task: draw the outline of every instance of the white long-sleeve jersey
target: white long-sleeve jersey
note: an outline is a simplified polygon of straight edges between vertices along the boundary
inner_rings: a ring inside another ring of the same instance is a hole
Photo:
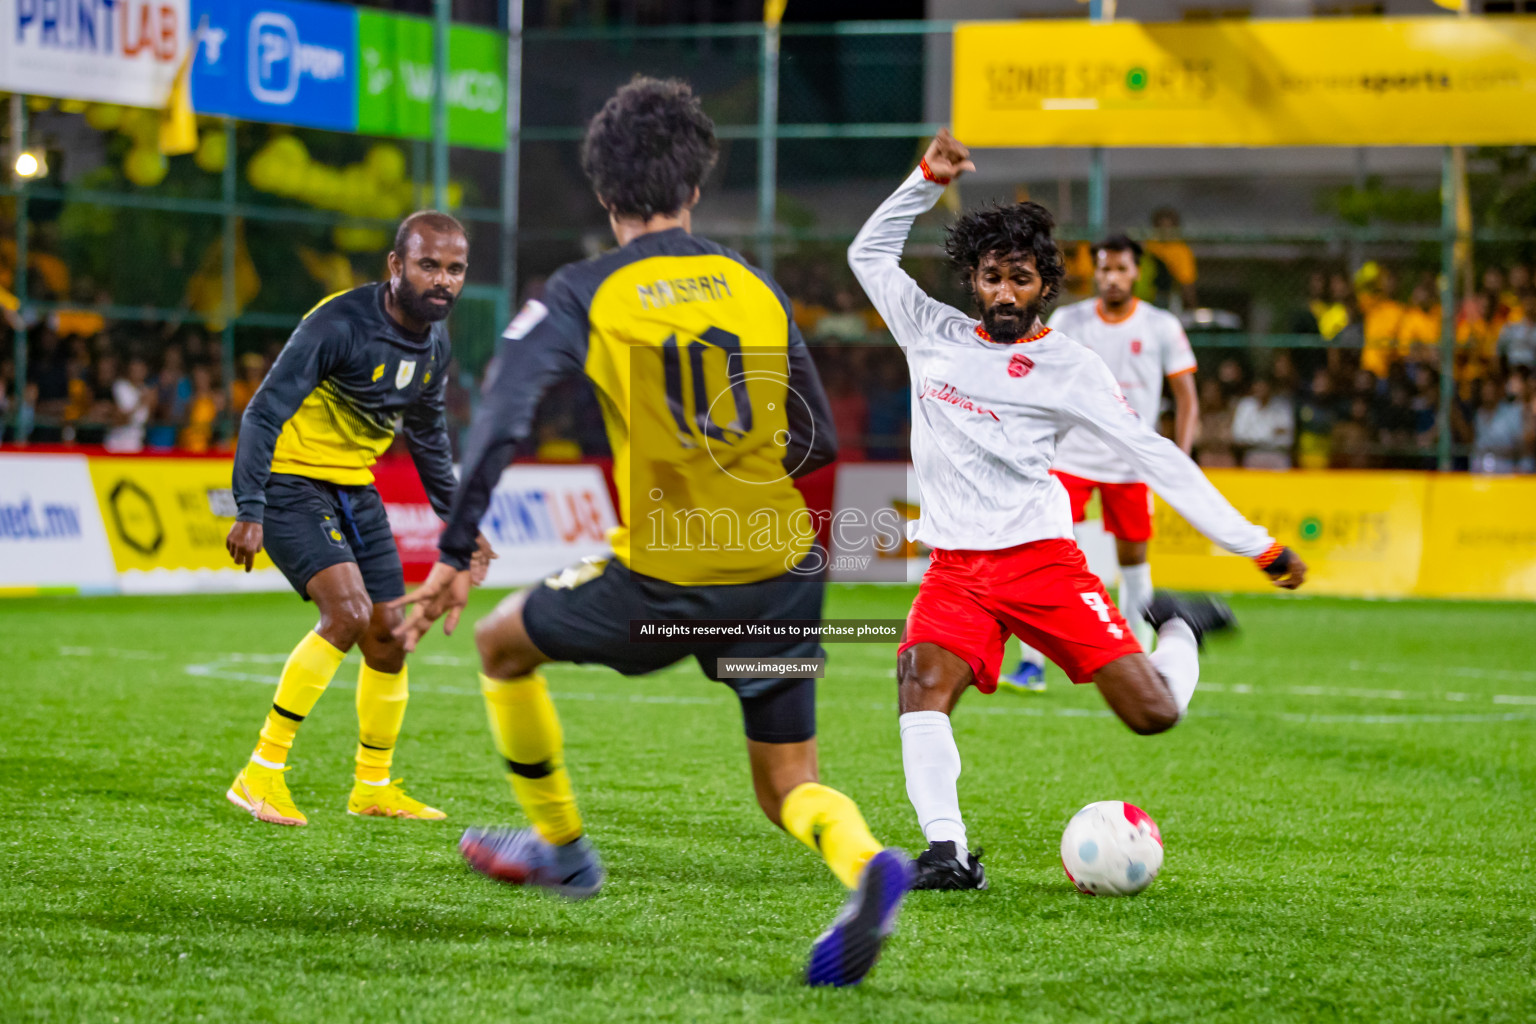
[[[877,209],[848,249],[851,268],[907,356],[912,386],[911,448],[920,492],[921,516],[909,529],[911,538],[936,549],[999,550],[1038,540],[1073,537],[1068,493],[1049,472],[1061,437],[1072,427],[1087,428],[1134,468],[1150,487],[1214,543],[1237,554],[1257,558],[1275,543],[1265,530],[1247,521],[1213,486],[1190,459],[1136,415],[1103,360],[1061,332],[1052,330],[1034,340],[1005,345],[988,340],[977,320],[925,294],[899,266],[901,253],[915,217],[931,208],[944,190],[917,170]]]

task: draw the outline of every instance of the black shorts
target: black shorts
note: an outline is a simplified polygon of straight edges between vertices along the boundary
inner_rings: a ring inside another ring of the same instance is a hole
[[[522,607],[523,624],[536,647],[554,661],[603,664],[628,676],[650,673],[692,656],[709,678],[731,686],[741,703],[747,738],[766,743],[799,743],[815,736],[815,679],[718,679],[717,660],[722,657],[822,658],[820,641],[728,641],[716,643],[632,642],[630,620],[821,620],[824,591],[823,578],[789,574],[754,583],[708,586],[682,586],[634,573],[615,559],[602,563],[587,563],[532,588]]]
[[[344,486],[294,475],[272,474],[266,488],[267,503],[263,527],[264,546],[276,566],[306,601],[308,582],[321,570],[346,562],[357,563],[370,599],[377,604],[405,595],[402,565],[382,500],[374,485]]]

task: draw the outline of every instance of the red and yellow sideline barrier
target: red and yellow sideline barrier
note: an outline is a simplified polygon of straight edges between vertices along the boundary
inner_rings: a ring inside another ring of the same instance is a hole
[[[1536,599],[1536,478],[1383,471],[1293,471],[1209,470],[1208,477],[1244,515],[1268,528],[1279,541],[1294,548],[1309,565],[1308,592],[1348,596]],[[1155,534],[1149,554],[1159,587],[1259,592],[1271,587],[1249,562],[1217,549],[1159,498],[1155,511]]]

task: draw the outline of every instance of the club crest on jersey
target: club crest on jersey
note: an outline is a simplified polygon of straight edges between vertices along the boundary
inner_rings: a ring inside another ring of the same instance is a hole
[[[416,365],[416,360],[403,360],[398,364],[395,380],[395,385],[397,389],[402,389],[409,384],[413,377]]]
[[[1142,352],[1143,342],[1139,339],[1134,339],[1129,343],[1129,348],[1132,355],[1138,355]]]
[[[1008,364],[1007,371],[1010,377],[1019,378],[1027,376],[1034,367],[1034,361],[1022,353],[1016,353],[1011,356]]]

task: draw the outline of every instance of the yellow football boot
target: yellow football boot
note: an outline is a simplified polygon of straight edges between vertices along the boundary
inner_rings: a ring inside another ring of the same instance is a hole
[[[280,825],[295,826],[307,826],[307,818],[294,804],[283,777],[286,768],[274,769],[249,761],[242,769],[225,794],[230,802],[252,814],[258,820]]]
[[[374,816],[420,820],[443,820],[447,817],[445,813],[407,795],[402,788],[402,778],[374,785],[356,779],[348,801],[347,809],[349,814],[361,816]]]

